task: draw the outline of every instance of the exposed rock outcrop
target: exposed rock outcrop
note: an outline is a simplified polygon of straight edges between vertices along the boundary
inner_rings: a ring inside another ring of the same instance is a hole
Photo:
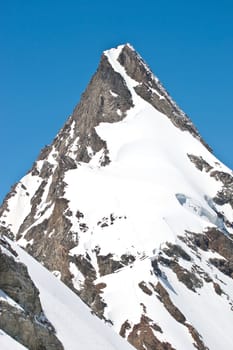
[[[39,292],[32,281],[28,273],[26,266],[16,260],[17,254],[11,247],[9,243],[5,239],[1,238],[0,257],[0,292],[1,296],[0,305],[0,328],[12,337],[25,346],[30,350],[63,350],[63,346],[56,336],[54,327],[53,326],[46,317],[42,309],[39,297]]]
[[[191,121],[184,112],[180,109],[167,92],[164,88],[159,80],[154,78],[150,70],[140,56],[132,49],[130,45],[125,45],[120,54],[118,60],[125,69],[128,75],[139,83],[135,88],[137,94],[148,102],[155,108],[159,111],[167,116],[175,126],[182,130],[185,130],[189,132],[195,137],[199,139],[210,151],[210,148],[201,137],[196,128]]]
[[[208,162],[204,160],[202,156],[198,156],[190,154],[187,154],[189,158],[195,165],[197,169],[201,171],[206,170],[204,171],[208,172],[212,169],[214,168],[208,163]]]
[[[185,316],[180,312],[180,311],[172,302],[167,291],[166,290],[162,285],[159,281],[155,287],[155,290],[158,294],[161,299],[162,302],[167,310],[171,315],[173,317],[179,322],[183,324],[186,320]]]
[[[152,330],[161,332],[161,330],[151,319],[144,315],[142,315],[141,318],[140,323],[134,325],[132,330],[131,331],[128,336],[128,340],[135,348],[139,350],[144,350],[145,348],[148,350],[175,350],[173,346],[167,342],[163,342],[158,339]],[[127,328],[127,323],[126,326]]]

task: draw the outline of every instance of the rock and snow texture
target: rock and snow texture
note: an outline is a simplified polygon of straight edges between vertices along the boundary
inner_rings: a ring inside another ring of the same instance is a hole
[[[48,326],[52,327],[52,325],[44,321],[48,318],[52,323],[54,328],[49,330],[55,332],[57,337],[63,345],[59,347],[59,343],[51,342],[43,343],[43,334],[39,334],[41,343],[37,343],[35,337],[28,345],[28,349],[55,349],[75,350],[78,348],[89,350],[93,349],[100,350],[115,350],[119,349],[126,350],[134,349],[125,341],[116,335],[110,328],[105,326],[98,318],[93,316],[90,309],[67,287],[55,277],[37,261],[30,256],[15,243],[9,240],[4,242],[14,251],[14,262],[21,266],[26,266],[31,279],[38,289],[40,299],[45,315],[39,319],[34,316],[38,324],[43,322],[44,327]],[[0,329],[0,340],[1,350],[10,350],[14,349],[20,350],[27,349]],[[13,303],[10,298],[1,292],[0,295],[7,302],[16,308],[23,310],[20,304]],[[18,333],[13,334],[13,329],[11,335],[19,341],[23,341]],[[10,250],[1,253],[12,257]],[[22,332],[28,332],[29,338],[30,328],[27,329],[21,329]],[[0,326],[4,326],[2,320],[0,320]],[[20,318],[18,322],[24,322]],[[9,334],[12,331],[8,329]]]
[[[2,232],[15,240],[79,295],[100,318],[139,350],[165,349],[188,350],[197,348],[215,350],[233,348],[231,329],[233,317],[233,173],[216,159],[190,120],[171,98],[159,81],[129,44],[103,52],[100,64],[80,102],[52,144],[44,149],[28,174],[17,184],[6,198],[0,210],[0,223]]]
[[[1,349],[32,349],[63,350],[64,348],[56,336],[56,332],[53,325],[46,316],[42,307],[39,295],[39,291],[30,276],[27,267],[20,261],[19,256],[10,243],[2,237],[0,237],[0,336],[0,341]]]

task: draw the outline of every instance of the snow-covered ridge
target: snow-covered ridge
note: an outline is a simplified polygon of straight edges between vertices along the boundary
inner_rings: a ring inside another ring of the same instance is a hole
[[[126,43],[126,44],[119,45],[115,48],[112,48],[108,50],[104,51],[104,54],[108,57],[114,56],[115,60],[117,60],[120,54],[124,48],[125,47],[127,47],[136,54],[140,62],[144,66],[146,71],[150,73],[153,79],[157,82],[159,81],[157,77],[152,73],[149,67],[145,62],[142,57],[138,54],[134,48],[130,43]]]
[[[152,88],[151,89],[152,92],[159,96],[160,101],[161,100],[166,98],[174,107],[180,113],[176,115],[178,116],[177,117],[187,118],[186,114],[182,111],[176,103],[168,93],[161,83],[159,79],[151,70],[147,64],[140,55],[140,53],[139,55],[131,44],[127,43],[127,44],[117,46],[116,48],[113,48],[109,50],[104,51],[105,56],[108,57],[109,60],[112,66],[115,70],[121,74],[123,69],[119,69],[118,60],[120,55],[122,51],[125,47],[129,48],[130,50],[134,52],[138,60],[139,64],[143,66],[145,70],[148,74],[151,80],[155,82],[158,89]],[[129,76],[126,77],[125,70],[122,75],[126,82],[127,84],[129,80]],[[138,85],[138,82],[135,81],[131,87],[134,87]],[[132,94],[132,89],[130,89],[130,90]]]

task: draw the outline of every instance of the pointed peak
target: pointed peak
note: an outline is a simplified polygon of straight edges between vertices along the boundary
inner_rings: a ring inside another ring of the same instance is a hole
[[[130,43],[126,43],[118,46],[116,48],[112,48],[103,52],[104,57],[108,59],[113,68],[116,68],[116,65],[120,64],[124,69],[128,76],[139,83],[141,83],[146,80],[153,80],[158,81],[158,78],[154,76],[154,75],[149,67],[138,53]]]
[[[209,147],[201,137],[196,128],[186,114],[182,111],[163,86],[157,77],[153,73],[152,71],[142,58],[133,47],[131,44],[127,43],[128,44],[120,45],[104,52],[105,57],[116,72],[120,73],[132,95],[136,92],[136,94],[149,103],[156,109],[164,114],[172,121],[174,125],[182,130],[187,130],[195,137],[198,139],[211,151]]]
[[[103,56],[111,64],[112,68],[120,73],[125,77],[125,72],[128,77],[132,79],[136,82],[140,84],[143,82],[149,83],[151,81],[158,81],[158,78],[154,75],[149,67],[138,53],[131,44],[127,43],[126,44],[120,45],[114,48],[104,51]],[[121,71],[123,67],[124,71]]]
[[[112,55],[119,56],[122,51],[126,48],[131,50],[132,51],[136,52],[136,51],[130,43],[124,43],[126,44],[121,44],[114,48],[109,49],[104,51],[103,53],[107,56]]]
[[[127,66],[132,63],[137,66],[141,66],[148,72],[152,73],[150,69],[143,59],[129,42],[125,44],[121,44],[114,48],[112,48],[103,52],[104,56],[108,58],[109,61],[118,61],[126,70],[127,72]]]

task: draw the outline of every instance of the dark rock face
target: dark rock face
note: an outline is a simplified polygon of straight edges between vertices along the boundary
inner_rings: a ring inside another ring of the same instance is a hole
[[[128,321],[127,319],[122,325],[119,333],[124,339],[126,336],[126,331],[131,329],[131,326],[129,322]]]
[[[221,182],[223,185],[222,189],[216,193],[216,194],[213,198],[213,203],[220,205],[229,204],[233,209],[233,176],[230,174],[223,171],[216,170],[205,160],[201,156],[197,156],[192,154],[187,154],[191,162],[195,165],[197,169],[201,171],[205,170],[209,175],[217,181]],[[224,220],[227,227],[228,226],[232,227],[233,224],[228,222],[227,220]],[[217,211],[216,212],[219,214]]]
[[[211,264],[218,268],[221,272],[230,277],[233,278],[233,259],[232,259],[229,261],[228,261],[224,259],[210,258],[209,261]]]
[[[194,233],[188,232],[187,243],[190,246],[195,249],[199,248],[205,251],[211,250],[221,255],[225,259],[213,258],[209,258],[209,262],[216,267],[222,272],[233,279],[233,242],[230,236],[228,236],[216,228],[208,228],[204,234]]]
[[[7,233],[7,229],[4,228],[1,230],[2,227],[0,227],[0,245],[7,250],[12,254],[12,256],[16,257],[18,256],[17,252],[13,249],[9,243],[7,242],[5,237],[7,237],[11,239],[12,238],[8,237]]]
[[[75,255],[72,260],[72,261],[78,268],[85,277],[88,278],[93,281],[94,280],[97,278],[96,270],[95,269],[91,263],[87,256],[85,257],[81,255]]]
[[[198,277],[196,275],[193,271],[190,271],[181,266],[177,261],[177,256],[175,255],[170,259],[164,258],[163,256],[159,256],[158,258],[158,262],[163,265],[169,267],[176,275],[179,281],[183,283],[186,287],[194,292],[196,292],[196,288],[200,288],[204,285],[203,284],[202,280]]]
[[[217,252],[225,258],[231,260],[233,257],[233,242],[231,238],[227,236],[216,228],[209,228],[205,233],[207,237],[209,240],[209,245],[211,249]]]
[[[215,282],[216,283],[213,283],[214,288],[216,293],[221,296],[223,292],[219,284]]]
[[[27,231],[25,238],[29,241],[34,238],[33,245],[28,244],[27,251],[37,259],[44,262],[45,266],[52,271],[57,270],[62,272],[62,280],[70,285],[71,283],[71,275],[69,271],[69,250],[73,248],[78,242],[70,230],[71,224],[65,213],[67,209],[67,202],[64,198],[59,198],[55,199],[52,214],[50,217],[39,224],[34,226]]]
[[[109,254],[105,256],[101,255],[97,255],[97,261],[99,266],[99,270],[100,276],[104,276],[105,275],[110,274],[116,271],[124,266],[121,262],[113,259],[113,256],[110,252]]]
[[[43,315],[38,317],[24,313],[6,303],[1,301],[0,304],[1,315],[0,322],[0,327],[13,338],[31,350],[62,350],[63,347],[59,340],[55,337],[53,326],[47,321],[45,321]]]
[[[215,196],[211,199],[206,198],[207,201],[211,208],[215,211],[218,216],[222,221],[226,227],[233,227],[233,223],[226,219],[222,213],[216,208],[216,204],[220,206],[228,204],[233,208],[233,176],[230,174],[223,171],[215,170],[213,166],[212,166],[205,160],[201,156],[197,156],[192,154],[187,154],[191,162],[195,165],[197,169],[201,171],[205,170],[211,177],[218,181],[222,183],[222,189],[217,192]]]
[[[175,350],[172,346],[172,345],[167,342],[161,342],[155,335],[153,331],[157,331],[161,332],[161,328],[156,325],[151,319],[144,315],[142,315],[141,318],[140,323],[134,325],[132,330],[131,331],[128,336],[128,340],[135,348],[139,350],[144,350],[145,348],[148,350]],[[124,331],[124,328],[129,329],[129,325],[128,324],[126,320],[122,329],[122,335]]]
[[[210,249],[218,253],[223,256],[226,260],[231,260],[233,256],[233,242],[230,236],[228,236],[218,229],[213,227],[206,229],[205,234],[194,233],[188,232],[188,239],[192,242],[194,246],[201,248],[201,249],[206,251]]]
[[[212,177],[221,182],[222,182],[223,186],[222,188],[216,195],[213,199],[215,203],[219,205],[223,205],[229,203],[232,208],[233,208],[233,176],[227,173],[218,171],[213,171],[211,174]]]
[[[233,189],[231,188],[223,188],[222,190],[217,193],[217,194],[213,199],[215,203],[219,205],[223,205],[229,203],[233,209]]]
[[[202,156],[196,156],[191,154],[187,154],[187,155],[191,161],[195,164],[196,168],[201,171],[206,170],[204,171],[208,172],[214,168],[208,164],[209,163],[205,161]]]
[[[135,88],[136,93],[141,97],[152,105],[156,109],[167,116],[175,126],[182,130],[190,132],[193,136],[197,138],[210,150],[210,148],[201,137],[195,127],[191,121],[187,116],[176,104],[172,99],[159,81],[154,79],[152,74],[142,59],[129,45],[125,45],[119,56],[118,60],[125,69],[128,75],[139,83]]]
[[[74,111],[73,116],[80,139],[79,142],[79,148],[77,152],[77,160],[87,162],[90,160],[86,150],[87,146],[91,147],[95,153],[104,148],[106,152],[106,156],[107,158],[107,149],[104,141],[102,141],[95,131],[95,127],[101,122],[116,122],[121,120],[125,117],[125,113],[133,104],[131,95],[121,75],[113,70],[106,56],[102,55],[100,64],[96,73],[92,79],[80,102]],[[121,115],[117,114],[117,110],[121,110]],[[107,164],[109,160],[105,158],[104,163]],[[117,96],[112,96],[111,92],[115,94]]]
[[[95,285],[93,281],[91,279],[87,278],[86,278],[80,291],[77,293],[85,303],[91,307],[92,312],[98,316],[99,318],[103,319],[107,322],[110,322],[104,316],[104,310],[107,305],[104,301],[101,296],[102,290],[105,286]]]
[[[188,232],[187,231],[188,235],[188,239],[186,240],[184,240],[189,246],[195,250],[198,248],[203,249],[201,250],[207,251],[209,248],[209,241],[208,237],[207,237],[203,234]]]
[[[9,211],[8,204],[8,200],[16,194],[16,191],[15,191],[17,184],[14,184],[11,188],[10,192],[8,193],[4,199],[4,200],[0,208],[0,216],[2,216],[5,211]]]
[[[16,263],[14,259],[0,252],[0,288],[14,300],[21,305],[26,312],[31,313],[40,314],[42,311],[38,296],[39,294],[38,290],[35,287],[28,274],[26,266],[20,263]]]
[[[10,252],[6,255],[0,247],[0,292],[9,297],[17,304],[13,304],[3,300],[0,301],[0,311],[1,315],[0,320],[0,328],[19,342],[27,347],[31,350],[63,350],[63,346],[56,337],[54,328],[44,314],[42,309],[39,297],[39,292],[32,281],[28,273],[26,266],[14,260],[14,258],[17,254],[12,249],[9,244],[1,237],[1,245]]]
[[[170,257],[174,257],[175,256],[180,257],[185,260],[187,261],[191,261],[191,259],[190,255],[186,253],[180,245],[175,245],[168,242],[167,243],[168,248],[165,248],[163,249],[164,253]]]
[[[201,288],[203,285],[203,283],[201,279],[197,277],[195,273],[188,270],[175,263],[174,265],[173,263],[172,269],[176,274],[179,281],[186,285],[187,288],[195,292],[197,288]]]
[[[72,286],[73,291],[77,293],[86,304],[90,306],[92,310],[98,317],[107,321],[104,317],[104,312],[106,304],[102,298],[101,293],[102,295],[102,289],[107,286],[104,284],[94,284],[97,277],[97,273],[91,262],[90,258],[87,256],[78,255],[74,255],[74,256],[70,258],[70,261],[75,264],[84,277],[84,281],[81,286],[79,290],[76,289]]]
[[[153,294],[149,287],[148,287],[144,281],[141,281],[138,285],[142,290],[145,294],[150,295],[152,295]]]
[[[185,317],[180,311],[172,302],[167,291],[166,290],[159,281],[155,287],[155,291],[158,293],[159,297],[167,310],[171,315],[171,316],[175,318],[178,322],[183,323],[187,320],[186,319]]]
[[[228,186],[232,185],[233,187],[233,176],[232,176],[229,174],[222,171],[212,171],[211,174],[211,176],[215,178],[217,181],[221,181],[222,182],[224,186]]]

